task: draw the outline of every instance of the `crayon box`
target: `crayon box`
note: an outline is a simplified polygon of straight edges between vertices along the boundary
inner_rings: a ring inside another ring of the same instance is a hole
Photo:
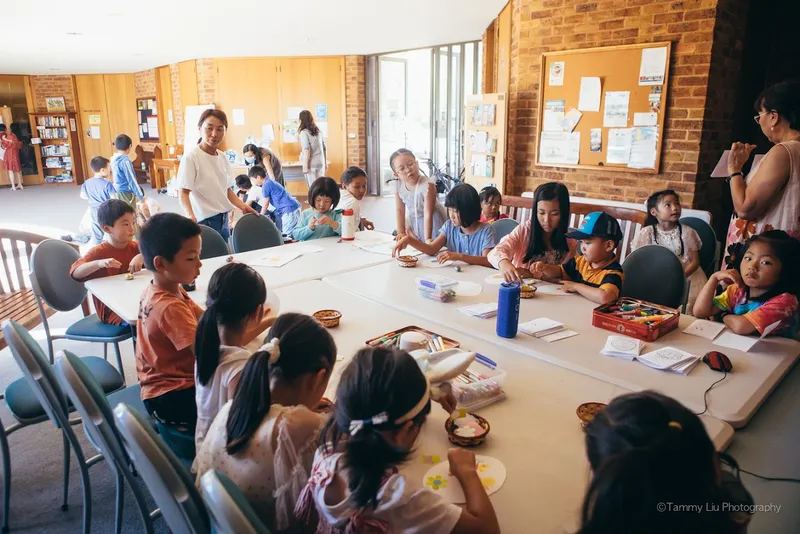
[[[593,326],[611,331],[615,333],[651,342],[661,337],[677,328],[680,318],[680,312],[676,309],[671,308],[628,297],[622,297],[615,301],[598,307],[594,309],[592,322]]]

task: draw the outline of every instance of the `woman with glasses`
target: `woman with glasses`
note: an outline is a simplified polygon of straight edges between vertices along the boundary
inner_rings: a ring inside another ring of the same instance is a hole
[[[758,112],[754,119],[770,142],[775,144],[745,178],[742,170],[756,145],[734,142],[728,157],[728,181],[730,185],[734,211],[728,231],[724,262],[727,269],[736,266],[741,259],[745,241],[753,235],[770,230],[783,230],[796,239],[800,239],[800,81],[789,81],[779,83],[765,90],[756,100],[755,107]]]
[[[415,237],[425,242],[438,237],[439,231],[444,223],[448,219],[446,210],[438,199],[435,185],[432,180],[420,173],[419,165],[413,153],[409,149],[401,148],[396,151],[390,156],[389,163],[395,177],[399,180],[395,195],[397,230],[398,237],[411,233]]]

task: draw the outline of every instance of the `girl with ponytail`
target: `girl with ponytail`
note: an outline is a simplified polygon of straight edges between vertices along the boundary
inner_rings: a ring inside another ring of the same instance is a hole
[[[741,527],[723,508],[722,503],[731,500],[724,497],[717,454],[701,420],[677,401],[651,390],[617,397],[586,426],[586,449],[593,476],[585,497],[582,512],[582,525],[577,534],[675,534],[724,534],[738,532]]]
[[[466,498],[465,510],[448,502],[430,489],[413,489],[403,475],[398,474],[397,467],[408,460],[415,442],[431,408],[430,385],[414,359],[407,352],[386,348],[364,348],[358,352],[342,374],[336,395],[337,401],[333,413],[324,430],[311,477],[299,498],[295,512],[304,526],[313,527],[315,509],[318,517],[317,533],[346,533],[413,532],[417,534],[472,533],[492,534],[499,533],[497,518],[476,471],[474,453],[463,449],[452,449],[448,456],[451,471],[461,484]]]
[[[280,532],[292,528],[295,501],[308,480],[315,450],[327,416],[312,410],[320,406],[337,354],[335,343],[328,330],[312,317],[296,313],[285,313],[277,318],[266,336],[267,342],[246,361],[233,398],[222,407],[210,427],[196,458],[197,484],[206,471],[213,469],[223,472],[233,480],[271,531]]]
[[[208,428],[223,405],[232,398],[242,369],[251,353],[243,348],[274,322],[274,318],[263,318],[269,309],[264,306],[267,296],[266,286],[261,276],[253,268],[241,263],[230,263],[217,270],[210,279],[206,303],[206,309],[199,321],[195,339],[195,374],[196,400],[198,416],[195,437],[196,451],[200,448]]]

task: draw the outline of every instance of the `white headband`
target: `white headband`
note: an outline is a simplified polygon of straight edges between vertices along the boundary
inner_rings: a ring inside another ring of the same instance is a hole
[[[271,366],[277,363],[280,357],[279,338],[272,338],[271,340],[260,347],[259,351],[263,351],[267,352],[270,356],[268,362]]]
[[[427,376],[425,375],[426,385],[423,396],[415,406],[405,414],[394,421],[394,425],[400,425],[415,418],[427,405],[431,398],[430,383]],[[370,418],[363,420],[351,420],[349,427],[350,436],[356,435],[365,425],[379,425],[388,422],[389,418],[388,413],[384,411]]]

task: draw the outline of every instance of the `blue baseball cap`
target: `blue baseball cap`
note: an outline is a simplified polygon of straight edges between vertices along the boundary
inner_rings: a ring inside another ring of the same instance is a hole
[[[566,233],[567,237],[575,239],[585,239],[593,237],[600,237],[613,240],[619,242],[622,238],[622,232],[618,222],[615,218],[603,212],[591,212],[584,217],[577,230],[572,230]]]

